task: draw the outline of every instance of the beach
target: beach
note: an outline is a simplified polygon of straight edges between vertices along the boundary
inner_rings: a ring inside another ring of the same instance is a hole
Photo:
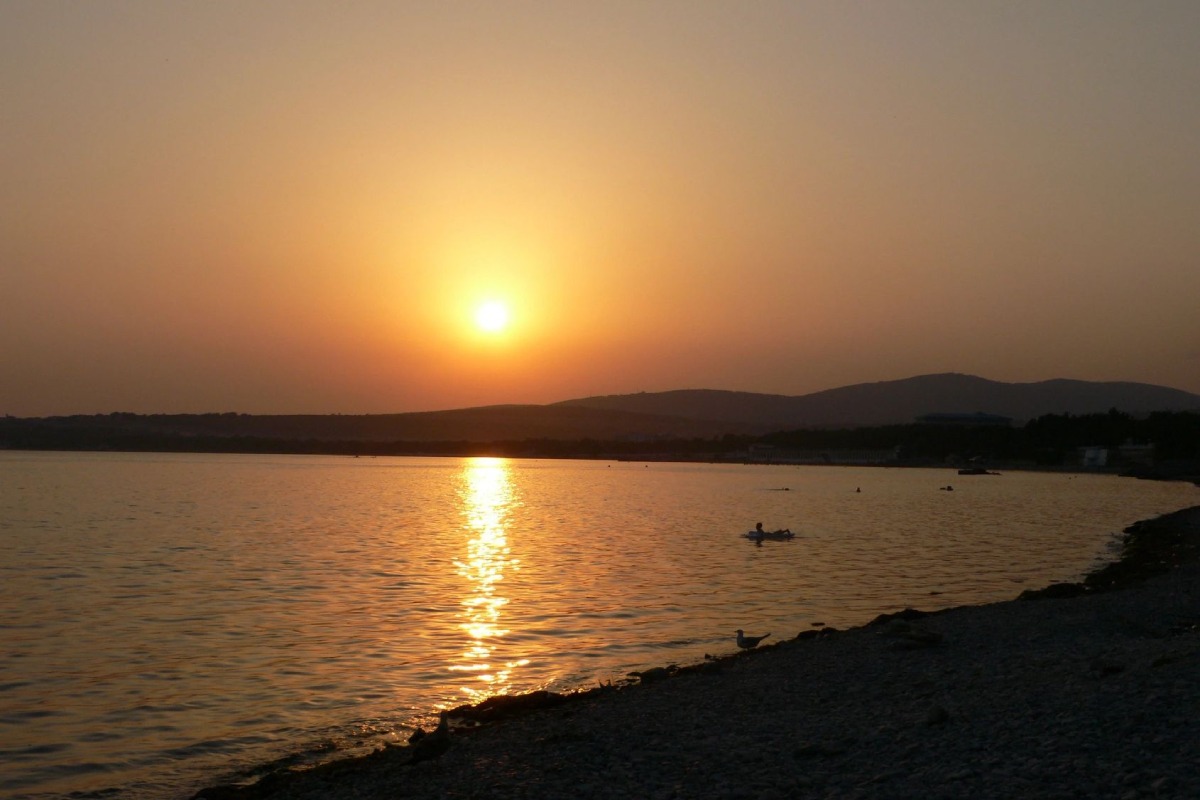
[[[212,787],[195,794],[196,800],[284,800],[290,798],[740,798],[831,797],[910,798],[1179,798],[1200,796],[1200,506],[1129,527],[1120,561],[1088,577],[1083,584],[1059,585],[1010,601],[923,614],[916,609],[849,630],[778,631],[755,651],[716,654],[700,664],[650,670],[629,686],[602,687],[567,696],[536,693],[450,714],[450,733],[301,772],[273,774],[253,785]]]

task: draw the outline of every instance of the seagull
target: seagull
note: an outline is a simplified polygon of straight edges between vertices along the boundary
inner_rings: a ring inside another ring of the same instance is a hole
[[[451,739],[447,711],[441,711],[439,715],[439,725],[432,732],[426,733],[418,728],[422,735],[418,737],[416,733],[409,739],[411,750],[411,763],[435,759],[441,756],[451,745]]]
[[[745,636],[743,630],[739,629],[736,632],[737,636],[736,643],[739,648],[748,649],[752,649],[758,645],[761,641],[771,635],[770,632],[761,636]]]

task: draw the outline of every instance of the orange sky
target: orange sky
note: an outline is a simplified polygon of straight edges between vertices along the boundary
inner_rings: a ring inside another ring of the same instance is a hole
[[[0,412],[19,416],[104,412],[378,413],[699,387],[794,394],[949,370],[1012,382],[1067,378],[1145,381],[1200,392],[1200,47],[1200,4],[1192,2],[529,3],[9,2],[0,5],[0,298]],[[490,298],[508,303],[510,326],[487,336],[473,326],[477,305]]]

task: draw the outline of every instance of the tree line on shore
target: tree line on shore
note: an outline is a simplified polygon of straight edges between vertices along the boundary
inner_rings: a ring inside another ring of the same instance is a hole
[[[218,435],[191,435],[118,426],[8,417],[0,420],[0,448],[38,450],[89,450],[159,452],[203,452],[371,455],[489,456],[568,458],[670,458],[716,460],[760,460],[751,453],[890,451],[894,463],[937,463],[956,458],[994,463],[1027,463],[1042,466],[1076,466],[1079,448],[1093,447],[1114,449],[1127,445],[1151,445],[1155,465],[1200,460],[1200,412],[1157,412],[1142,418],[1114,409],[1104,414],[1048,414],[1020,426],[992,425],[915,424],[833,429],[798,429],[757,436],[731,434],[713,438],[644,438],[636,440],[562,439],[540,438],[483,442],[460,440],[434,441],[372,441]]]
[[[916,424],[830,431],[804,430],[776,433],[761,437],[763,441],[777,446],[794,448],[863,449],[897,447],[900,460],[941,460],[951,456],[1007,462],[1027,462],[1047,466],[1073,464],[1081,448],[1101,448],[1113,450],[1130,445],[1152,445],[1154,461],[1169,461],[1200,458],[1200,412],[1157,412],[1141,418],[1113,409],[1106,413],[1081,415],[1049,414],[1031,420],[1023,426],[993,425],[960,426]]]

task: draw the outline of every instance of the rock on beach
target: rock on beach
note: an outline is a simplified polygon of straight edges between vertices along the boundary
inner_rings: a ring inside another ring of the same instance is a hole
[[[274,775],[250,787],[217,787],[199,792],[195,800],[339,800],[343,798],[891,798],[1200,798],[1200,512],[1197,506],[1129,528],[1121,561],[1071,589],[1029,594],[1026,599],[922,614],[895,615],[852,630],[805,635],[631,685],[514,704],[509,713],[495,700],[480,716],[502,720],[453,731],[449,745],[434,758],[414,760],[408,747],[396,747],[302,772]]]

